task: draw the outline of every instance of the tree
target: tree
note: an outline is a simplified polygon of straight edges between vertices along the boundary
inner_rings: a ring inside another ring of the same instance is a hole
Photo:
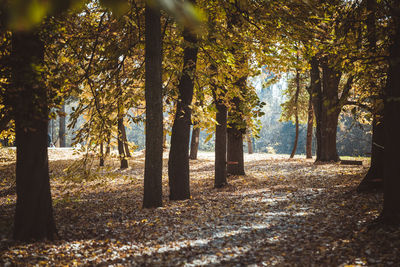
[[[217,83],[216,78],[218,74],[218,68],[217,63],[215,58],[211,58],[210,69],[211,73],[215,80],[212,80],[210,85],[212,92],[214,102],[216,111],[216,115],[215,138],[215,164],[214,187],[219,188],[223,187],[227,185],[227,108],[224,100],[226,93],[226,89]],[[215,13],[209,19],[209,41],[211,46],[214,47],[217,45],[215,22],[216,23]]]
[[[369,79],[365,79],[374,90],[369,90],[373,92],[378,90],[378,94],[373,99],[373,107],[376,109],[370,111],[373,112],[372,131],[371,158],[370,168],[364,178],[359,185],[357,189],[358,192],[367,192],[373,190],[378,190],[383,188],[384,166],[384,141],[385,136],[384,132],[383,103],[383,88],[375,81]],[[366,24],[367,31],[366,35],[367,39],[367,48],[373,56],[377,56],[377,30],[376,15],[378,7],[376,0],[365,0],[365,8],[367,13]],[[371,71],[367,74],[370,75]]]
[[[316,114],[316,118],[321,122],[317,124],[317,128],[319,124],[320,129],[317,133],[317,140],[319,139],[317,147],[318,152],[316,161],[339,161],[336,145],[336,137],[338,121],[341,107],[337,105],[338,99],[338,90],[340,79],[342,74],[333,67],[329,61],[329,59],[323,59],[319,67],[322,67],[322,88],[315,99],[320,101]]]
[[[193,124],[192,130],[189,159],[193,160],[197,159],[200,138],[201,124],[198,120],[196,112],[195,111],[193,115],[193,109],[192,112],[192,126]],[[204,97],[205,95],[198,83],[199,81],[198,75],[196,75],[197,86],[196,95],[195,93],[196,100],[193,106],[193,108],[202,109],[204,102]]]
[[[149,208],[162,206],[162,178],[163,128],[162,93],[162,73],[161,66],[162,60],[160,10],[156,8],[153,8],[146,4],[145,11],[145,88],[146,110],[146,141],[145,164],[143,208]]]
[[[317,157],[315,161],[320,161],[324,162],[329,161],[339,161],[336,145],[336,137],[339,115],[351,89],[354,76],[350,76],[347,80],[340,96],[339,93],[339,82],[342,74],[333,67],[329,65],[330,63],[325,59],[322,64],[316,57],[312,57],[310,61],[311,68],[310,73],[310,86],[308,87],[312,96],[313,107],[316,118]],[[322,77],[320,73],[320,66],[322,69]]]
[[[66,131],[66,127],[65,108],[65,104],[62,104],[60,111],[59,122],[59,137],[60,147],[66,147],[66,135],[65,137]]]
[[[385,138],[384,129],[384,121],[382,116],[379,120],[378,116],[374,115],[372,132],[371,159],[370,167],[366,175],[357,188],[357,192],[367,192],[382,189],[383,185],[384,169],[384,164],[385,160],[384,153],[384,142]]]
[[[222,98],[225,93],[217,89],[214,84],[214,92],[218,90],[223,93],[217,97],[217,93],[213,93],[215,94],[216,118],[217,123],[215,133],[215,172],[214,187],[218,188],[223,187],[227,185],[227,108]]]
[[[235,108],[228,113],[231,120],[227,129],[227,173],[233,175],[245,175],[244,167],[243,136],[246,130],[235,120],[243,120],[242,115],[243,115],[240,110],[240,101],[238,97],[237,97],[232,100]],[[243,80],[246,81],[246,79]]]
[[[290,158],[293,158],[296,152],[299,134],[299,118],[298,109],[299,109],[298,105],[298,101],[300,90],[300,74],[298,69],[296,69],[296,78],[295,76],[296,84],[296,89],[294,99],[294,103],[295,121],[295,125],[296,131],[294,143],[293,148],[291,153]]]
[[[303,55],[300,54],[300,43],[295,43],[292,49],[296,53],[291,55],[293,62],[289,63],[290,69],[287,89],[282,93],[288,98],[282,105],[281,103],[282,111],[280,121],[290,121],[295,124],[295,135],[290,157],[293,158],[297,150],[299,137],[299,124],[309,123],[309,107],[310,109],[309,100],[309,95],[305,89],[306,87],[306,83],[309,77],[306,74],[306,70],[307,66],[304,64]],[[313,126],[311,121],[311,131]]]
[[[17,151],[17,165],[16,169],[17,191],[17,201],[14,224],[13,239],[25,241],[44,239],[53,239],[56,233],[56,229],[53,215],[48,168],[47,145],[48,114],[47,91],[41,72],[44,61],[44,44],[40,37],[37,28],[29,31],[14,31],[12,35],[12,88],[7,92],[15,120]]]
[[[399,177],[400,169],[399,161],[400,141],[400,125],[398,122],[398,114],[400,114],[400,54],[400,4],[396,1],[389,1],[393,26],[393,32],[390,37],[391,43],[388,60],[389,62],[389,67],[387,79],[387,83],[385,88],[384,109],[384,134],[385,138],[384,151],[384,203],[382,212],[380,216],[385,223],[390,224],[400,225],[400,195],[398,192],[400,188],[400,181]]]
[[[189,159],[195,160],[196,159],[197,159],[198,150],[199,146],[200,128],[195,125],[193,125],[192,133],[191,137],[190,150]]]
[[[15,214],[13,235],[14,239],[24,241],[40,240],[44,239],[53,240],[57,233],[53,213],[49,178],[47,150],[48,140],[48,119],[49,115],[48,108],[48,82],[45,78],[48,74],[45,70],[45,44],[43,39],[45,35],[42,31],[48,24],[44,23],[40,24],[45,16],[51,13],[56,14],[66,9],[71,2],[59,8],[56,0],[46,4],[44,12],[35,12],[41,7],[37,2],[29,1],[13,1],[1,13],[2,26],[6,26],[5,30],[12,30],[10,66],[11,70],[10,85],[5,93],[6,110],[10,110],[15,123],[15,130],[17,150],[16,176],[17,192],[17,202]],[[4,16],[4,12],[12,16]]]
[[[243,108],[243,95],[246,90],[246,86],[248,74],[248,57],[243,50],[244,46],[243,42],[239,42],[242,40],[234,40],[230,45],[229,50],[233,57],[235,62],[232,67],[235,70],[234,75],[235,82],[231,85],[232,87],[233,97],[231,97],[228,114],[227,143],[227,173],[234,175],[245,175],[244,166],[243,141],[243,136],[246,131],[246,123],[244,119]],[[242,24],[242,19],[236,9],[226,10],[227,22],[227,26],[232,30],[235,35],[239,34]]]
[[[177,102],[174,122],[172,127],[171,144],[169,156],[168,167],[170,194],[170,200],[181,200],[190,198],[189,165],[189,147],[191,116],[191,110],[190,106],[192,102],[194,83],[194,78],[196,70],[197,55],[198,51],[197,40],[195,33],[186,26],[183,31],[184,44],[183,69],[178,87],[179,93]]]
[[[311,159],[312,157],[312,141],[313,129],[314,113],[312,103],[312,96],[310,93],[309,98],[308,111],[307,128],[306,147],[306,157],[307,159]]]
[[[253,148],[252,137],[250,133],[248,132],[246,135],[248,150],[248,154],[252,154],[254,153]]]
[[[118,104],[118,115],[117,122],[118,134],[117,139],[119,155],[121,164],[120,169],[124,169],[128,168],[128,162],[126,158],[127,157],[127,153],[130,151],[126,149],[126,137],[125,128],[123,120],[122,110],[122,106],[119,102]]]
[[[312,89],[320,89],[311,92],[317,124],[317,161],[338,161],[339,157],[336,148],[336,134],[339,115],[348,97],[354,81],[354,58],[350,57],[348,52],[355,49],[359,40],[353,27],[356,20],[351,17],[354,3],[338,0],[321,3],[320,1],[296,1],[283,4],[278,2],[267,2],[263,8],[274,6],[276,14],[270,22],[264,16],[259,15],[266,27],[274,23],[278,23],[277,29],[275,49],[270,48],[271,57],[269,66],[274,71],[287,68],[296,60],[289,55],[295,53],[291,47],[295,44],[301,44],[303,57],[316,66],[310,66],[314,76],[314,81],[321,81],[311,85]],[[346,82],[340,84],[340,80],[346,80]],[[323,69],[321,74],[319,68]]]

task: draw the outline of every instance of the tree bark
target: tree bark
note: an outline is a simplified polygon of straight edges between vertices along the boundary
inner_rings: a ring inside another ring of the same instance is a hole
[[[341,110],[338,97],[338,89],[341,73],[336,71],[325,62],[322,63],[323,77],[323,91],[321,86],[319,66],[319,61],[314,56],[311,61],[311,69],[310,73],[311,81],[310,90],[312,94],[312,98],[316,120],[317,127],[316,131],[317,145],[317,156],[316,161],[319,162],[340,161],[337,151],[336,144],[336,135],[339,115]]]
[[[102,166],[100,167],[104,166],[104,148],[103,141],[101,141],[100,146],[100,157],[99,166]]]
[[[126,129],[125,125],[122,123],[121,133],[121,137],[124,145],[125,156],[127,157],[131,157],[131,154],[129,149],[129,145],[127,140]]]
[[[66,126],[65,109],[65,104],[63,104],[60,110],[62,114],[60,114],[59,119],[59,141],[60,147],[66,147],[66,135],[65,137],[66,131]]]
[[[168,131],[166,126],[164,129],[163,127],[163,140],[162,138],[163,142],[162,140],[163,145],[163,149],[165,149],[166,151],[167,147],[167,133]]]
[[[367,0],[366,2],[366,6],[368,14],[367,17],[366,21],[367,29],[367,37],[369,46],[372,51],[375,51],[377,39],[376,36],[376,11],[377,5],[376,0]]]
[[[243,133],[235,127],[231,127],[227,129],[227,173],[233,175],[245,175],[244,166],[243,143]]]
[[[253,148],[253,143],[251,138],[251,134],[249,133],[246,134],[247,140],[248,150],[248,154],[252,154],[254,153]]]
[[[197,159],[198,150],[199,144],[200,128],[197,127],[193,127],[192,132],[191,143],[190,150],[190,154],[189,158],[193,160]]]
[[[372,135],[371,156],[371,164],[369,169],[366,175],[357,188],[357,192],[368,192],[383,189],[384,169],[384,150],[383,148],[385,135],[384,131],[384,127],[383,110],[377,112],[374,116],[373,121]],[[376,0],[366,0],[366,6],[368,13],[366,22],[367,26],[367,33],[368,45],[371,52],[375,52],[376,48]],[[377,87],[375,81],[370,81],[371,88]],[[378,95],[382,96],[382,92]]]
[[[227,183],[227,123],[227,108],[221,99],[216,98],[216,109],[217,111],[216,116],[217,126],[216,124],[215,143],[215,176],[214,187],[219,188],[224,187]]]
[[[119,86],[117,105],[117,124],[118,134],[117,139],[118,147],[120,162],[120,169],[124,169],[128,168],[128,162],[127,157],[130,157],[129,147],[128,147],[125,128],[124,123],[124,114],[123,101],[122,96],[123,98],[123,93],[120,82],[119,77],[117,74],[116,78],[116,82]]]
[[[178,86],[179,94],[174,122],[172,127],[171,144],[168,164],[168,168],[170,195],[170,200],[181,200],[190,198],[189,156],[190,127],[191,123],[191,110],[190,106],[193,98],[194,81],[194,77],[196,70],[196,66],[198,49],[196,36],[186,26],[183,31],[184,42],[185,42],[183,66],[182,75]]]
[[[224,102],[224,100],[226,93],[223,88],[218,88],[216,84],[211,79],[211,85],[214,101],[216,108],[216,117],[215,144],[215,164],[214,187],[219,188],[223,187],[227,185],[227,108]],[[210,43],[216,46],[217,44],[215,35],[212,33],[215,33],[215,17],[209,17],[209,39]],[[218,67],[215,62],[211,62],[210,67],[211,75],[216,76],[218,72]]]
[[[231,103],[228,115],[229,121],[229,126],[227,129],[227,173],[233,175],[245,175],[244,167],[243,136],[246,130],[246,122],[245,122],[242,108],[243,104],[241,98],[244,94],[243,93],[247,90],[246,85],[248,75],[246,69],[248,65],[248,55],[244,53],[243,44],[239,42],[234,41],[229,49],[235,59],[235,69],[240,70],[238,73],[237,79],[232,85],[238,89],[236,95],[230,101]],[[235,11],[227,15],[227,23],[228,27],[233,29],[242,26],[242,22],[240,19],[240,15],[235,9]]]
[[[400,126],[398,118],[400,111],[400,54],[400,18],[394,14],[394,25],[397,25],[394,36],[392,36],[392,44],[389,51],[389,66],[387,82],[385,89],[384,114],[384,134],[385,138],[384,151],[384,201],[383,210],[380,216],[384,223],[398,225],[400,224],[400,196],[399,192],[400,188],[400,181],[399,177],[400,171],[399,157],[400,145]],[[398,12],[400,9],[400,5],[393,3],[393,8]]]
[[[48,140],[48,118],[47,91],[41,74],[38,70],[44,63],[44,45],[37,33],[29,32],[13,32],[12,37],[12,86],[9,92],[9,99],[14,113],[17,149],[16,177],[17,191],[17,201],[15,213],[13,239],[25,241],[48,239],[52,240],[56,234],[56,227],[54,222],[49,180],[47,146]]]
[[[243,136],[245,129],[243,125],[245,125],[241,108],[241,100],[237,97],[233,97],[231,109],[228,114],[230,123],[227,129],[227,173],[233,175],[245,175],[244,167]],[[241,89],[245,87],[247,76],[240,78],[236,83]]]
[[[125,169],[128,168],[128,162],[126,158],[124,142],[123,141],[123,131],[125,127],[123,123],[123,117],[119,115],[118,122],[118,139],[117,137],[119,155],[120,159],[120,167],[121,169]]]
[[[369,169],[366,175],[357,188],[357,192],[369,192],[383,189],[384,169],[384,145],[385,135],[383,117],[383,112],[380,112],[381,117],[380,122],[375,114],[373,121],[372,137],[371,156],[371,164]]]
[[[293,158],[296,152],[298,143],[299,131],[299,127],[298,108],[298,99],[300,91],[300,75],[298,70],[296,70],[296,84],[295,101],[294,99],[295,108],[294,106],[295,112],[295,138],[293,148],[291,153],[290,158]]]
[[[109,156],[111,152],[111,143],[110,145],[111,139],[111,131],[108,131],[106,138],[105,142],[106,141],[105,157]]]
[[[54,134],[55,130],[54,132],[55,125],[54,120],[55,119],[51,119],[50,121],[51,125],[50,128],[51,126],[51,144],[49,144],[55,146],[55,142],[54,139],[55,141]]]
[[[339,116],[341,109],[338,105],[338,90],[341,74],[333,69],[333,67],[329,66],[327,62],[323,62],[322,66],[323,88],[323,94],[322,111],[320,115],[321,121],[321,141],[320,143],[321,147],[321,151],[320,158],[316,160],[319,161],[326,162],[330,161],[334,161],[336,162],[340,160],[337,152],[336,143],[337,128]]]
[[[307,159],[311,159],[312,157],[312,143],[313,125],[313,121],[314,115],[312,103],[312,96],[310,93],[309,98],[308,115],[307,126],[307,130],[306,149],[306,157]]]
[[[316,139],[317,143],[316,152],[316,158],[319,159],[321,158],[321,124],[322,102],[322,89],[320,76],[319,63],[318,59],[316,57],[312,57],[310,64],[311,67],[310,72],[310,83],[309,92],[312,96],[312,100],[314,112],[316,119]]]
[[[161,66],[162,60],[160,10],[151,8],[146,2],[145,13],[145,89],[146,111],[146,138],[145,143],[146,147],[145,154],[144,190],[143,207],[146,208],[158,207],[162,206],[162,165],[163,143],[163,126],[162,93],[162,68]]]

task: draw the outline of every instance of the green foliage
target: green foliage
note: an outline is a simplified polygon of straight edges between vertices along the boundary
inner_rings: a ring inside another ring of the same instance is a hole
[[[348,98],[353,104],[363,105],[376,112],[382,105],[378,98],[380,90],[385,84],[387,66],[383,59],[387,52],[388,40],[386,32],[392,30],[384,2],[378,2],[376,9],[376,49],[370,49],[367,20],[369,14],[364,2],[333,1],[329,2],[311,1],[197,1],[195,8],[186,1],[155,0],[147,2],[155,8],[160,7],[164,10],[162,19],[163,45],[163,76],[165,124],[165,131],[168,132],[175,110],[178,82],[182,71],[183,55],[182,23],[188,26],[198,34],[199,42],[198,63],[195,78],[195,95],[192,105],[192,122],[212,136],[216,124],[213,93],[226,104],[230,113],[229,123],[243,130],[248,129],[253,136],[259,136],[263,116],[273,104],[260,100],[249,79],[259,74],[260,66],[265,66],[276,75],[268,83],[273,83],[282,76],[297,69],[301,74],[301,88],[296,109],[294,101],[294,82],[291,78],[285,94],[287,102],[282,105],[281,121],[293,121],[295,109],[299,112],[301,122],[305,122],[308,99],[306,90],[308,69],[307,61],[312,56],[329,59],[329,64],[344,73],[344,77],[356,77]],[[125,118],[124,122],[127,127],[140,131],[136,124],[143,122],[145,105],[143,92],[144,72],[144,1],[82,1],[78,0],[60,1],[24,1],[16,0],[5,9],[10,16],[2,16],[10,29],[29,29],[40,25],[41,36],[46,45],[46,62],[44,72],[50,98],[51,117],[55,118],[60,115],[59,108],[64,102],[77,101],[70,119],[70,129],[80,127],[74,134],[74,144],[80,143],[95,151],[101,142],[112,145],[117,135],[116,126],[119,111]],[[0,110],[6,110],[3,101],[9,75],[5,67],[10,48],[10,32],[2,30],[1,57]],[[350,106],[360,121],[368,122],[372,114]],[[9,132],[3,132],[2,136],[12,136],[11,126]],[[238,83],[242,79],[247,79],[246,83]]]
[[[8,27],[13,30],[27,30],[40,24],[44,20],[46,16],[52,15],[56,15],[69,9],[76,10],[80,9],[87,0],[51,0],[47,1],[29,0],[14,0],[12,1],[8,1],[7,10],[8,15],[7,20]]]
[[[298,98],[296,103],[295,99],[296,83],[296,77],[293,73],[288,80],[288,85],[287,89],[283,91],[283,95],[287,100],[281,104],[282,110],[280,121],[290,121],[295,122],[295,117],[296,109],[298,114],[299,122],[303,124],[307,123],[308,116],[308,112],[309,94],[306,89],[309,83],[308,78],[304,74],[300,76],[300,90]]]

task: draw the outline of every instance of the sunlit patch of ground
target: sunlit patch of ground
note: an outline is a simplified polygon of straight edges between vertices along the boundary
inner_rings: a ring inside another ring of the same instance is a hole
[[[200,152],[198,160],[191,160],[191,199],[184,201],[168,201],[167,151],[164,155],[164,171],[163,182],[164,206],[156,209],[142,209],[144,152],[136,152],[129,161],[129,169],[120,170],[117,157],[106,159],[106,167],[98,168],[98,159],[87,159],[92,171],[86,176],[81,176],[76,168],[67,172],[67,167],[77,160],[70,149],[51,149],[49,153],[52,191],[56,221],[61,239],[56,241],[31,244],[20,244],[9,241],[9,235],[16,195],[11,191],[0,195],[0,232],[2,253],[0,263],[4,265],[9,264],[32,265],[38,264],[61,265],[137,265],[160,266],[243,265],[247,264],[301,266],[315,265],[319,266],[352,264],[357,265],[396,265],[400,260],[400,233],[398,229],[382,229],[368,230],[366,226],[377,217],[381,208],[382,196],[378,194],[357,194],[353,191],[367,170],[367,162],[362,166],[353,166],[334,164],[315,165],[312,161],[298,157],[289,161],[286,156],[262,154],[245,155],[246,165],[246,176],[229,176],[229,185],[222,189],[213,189],[213,153]],[[1,172],[0,179],[6,181],[0,188],[0,192],[9,188],[11,179],[4,179]],[[13,162],[0,164],[0,169],[12,172]]]

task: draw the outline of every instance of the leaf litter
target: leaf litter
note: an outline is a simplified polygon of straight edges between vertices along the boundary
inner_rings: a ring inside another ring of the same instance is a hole
[[[367,171],[368,162],[361,166],[332,164],[315,165],[313,161],[299,158],[288,160],[286,156],[263,154],[245,155],[246,176],[228,176],[229,185],[221,189],[213,189],[213,153],[201,152],[198,160],[191,160],[191,199],[183,201],[168,201],[167,152],[164,155],[163,190],[163,207],[152,209],[142,209],[144,152],[136,152],[129,160],[129,169],[119,170],[118,158],[108,158],[104,168],[96,168],[97,158],[94,162],[89,176],[80,176],[76,173],[67,172],[68,167],[80,159],[71,149],[51,149],[49,153],[52,193],[55,218],[60,238],[54,242],[22,243],[11,241],[10,236],[16,197],[13,188],[15,161],[13,154],[8,158],[2,154],[0,165],[0,264],[6,266],[18,265],[23,266],[63,266],[134,266],[138,265],[159,266],[236,266],[245,265],[268,266],[307,266],[311,265],[356,266],[394,266],[400,262],[400,232],[398,228],[372,228],[368,227],[378,216],[382,207],[382,193],[358,194],[355,189]]]

